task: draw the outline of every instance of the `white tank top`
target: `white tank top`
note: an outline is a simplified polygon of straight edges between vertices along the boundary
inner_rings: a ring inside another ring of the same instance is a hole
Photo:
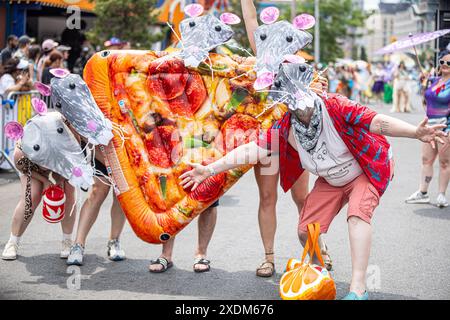
[[[308,171],[320,177],[323,177],[330,185],[340,187],[345,185],[351,182],[363,173],[359,164],[353,156],[336,130],[325,106],[322,105],[323,121],[322,131],[320,134],[316,147],[308,153],[297,141],[297,147],[303,168]]]

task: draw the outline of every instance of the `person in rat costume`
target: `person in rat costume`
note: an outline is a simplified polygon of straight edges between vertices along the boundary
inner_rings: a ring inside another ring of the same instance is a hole
[[[86,158],[93,158],[88,161],[94,170],[94,177],[91,191],[81,207],[79,222],[75,243],[70,249],[67,259],[67,265],[82,265],[85,244],[88,233],[96,219],[101,206],[109,193],[112,182],[108,175],[102,150],[108,145],[113,136],[112,131],[116,130],[121,136],[121,129],[105,117],[98,107],[87,85],[79,75],[70,73],[63,69],[52,69],[51,71],[54,76],[49,86],[40,83],[36,83],[37,88],[43,96],[50,96],[56,110],[64,116],[71,130],[77,134],[80,145]],[[114,261],[122,261],[126,255],[120,245],[119,238],[126,220],[124,215],[115,196],[111,210],[111,232],[107,247],[108,258]]]
[[[315,186],[308,196],[299,218],[298,233],[300,241],[304,245],[307,239],[307,224],[320,223],[321,233],[326,233],[332,221],[345,205],[348,204],[347,218],[350,242],[352,266],[352,276],[349,293],[343,298],[347,300],[368,300],[369,296],[366,290],[366,274],[370,253],[372,234],[371,220],[381,197],[386,190],[393,176],[393,165],[392,150],[385,136],[410,138],[434,145],[438,141],[442,143],[448,137],[442,130],[446,125],[427,125],[428,119],[415,126],[398,119],[380,114],[341,95],[323,93],[317,96],[310,87],[313,76],[313,68],[303,63],[283,63],[270,89],[269,98],[288,106],[289,112],[278,122],[276,127],[261,134],[260,139],[237,148],[222,158],[208,165],[192,164],[193,169],[180,176],[182,186],[194,190],[208,177],[243,165],[263,160],[275,151],[280,155],[281,179],[281,185],[285,192],[289,190],[301,174],[306,171],[318,176]]]
[[[175,56],[183,60],[186,67],[197,67],[202,63],[209,64],[209,53],[217,47],[230,40],[234,33],[229,25],[240,23],[240,18],[231,13],[223,13],[219,19],[210,14],[202,15],[204,10],[202,6],[198,4],[191,4],[184,7],[184,12],[188,17],[181,22],[180,27],[181,37],[180,42],[182,50],[164,56],[160,59],[167,59]],[[210,271],[210,260],[207,259],[207,249],[215,228],[217,216],[217,208],[219,205],[219,201],[217,201],[202,213],[198,219],[198,244],[196,249],[193,267],[194,272],[201,273]],[[157,259],[151,260],[149,271],[153,273],[162,273],[173,267],[172,256],[175,241],[175,237],[173,237],[162,245],[162,250],[161,254]]]
[[[61,224],[63,234],[62,247],[60,257],[64,259],[68,257],[72,241],[71,237],[76,216],[75,199],[75,187],[88,187],[93,183],[92,174],[92,169],[86,162],[79,144],[75,136],[71,131],[62,115],[55,112],[47,113],[45,106],[37,111],[37,115],[27,122],[24,128],[17,122],[10,122],[5,127],[6,137],[17,141],[14,156],[15,165],[22,173],[20,177],[21,185],[21,197],[13,215],[10,238],[5,247],[2,256],[3,260],[13,260],[17,259],[20,241],[41,201],[43,192],[53,185],[59,185],[65,192],[65,214]],[[34,101],[34,106],[41,103]]]
[[[277,74],[281,63],[290,60],[296,61],[302,57],[294,55],[312,41],[312,36],[304,30],[311,28],[315,23],[299,26],[295,22],[307,15],[300,15],[294,19],[292,24],[286,21],[278,21],[279,13],[278,9],[274,7],[267,8],[260,13],[260,20],[264,23],[259,27],[255,5],[252,0],[241,0],[242,10],[247,33],[252,50],[257,54],[255,68],[258,77],[254,87],[261,89],[273,81],[273,77]],[[275,273],[274,242],[277,222],[276,215],[277,191],[277,185],[279,178],[279,172],[267,174],[267,166],[260,163],[255,166],[255,175],[259,190],[260,200],[258,215],[261,236],[265,252],[265,261],[256,269],[256,275],[262,277],[272,277]],[[309,174],[305,171],[295,182],[291,189],[291,194],[300,214],[308,191]],[[321,247],[327,269],[331,270],[332,262],[327,252],[325,243],[321,240]],[[319,92],[328,86],[325,79],[318,77],[313,85]],[[278,160],[277,155],[273,154],[269,163],[273,163]]]

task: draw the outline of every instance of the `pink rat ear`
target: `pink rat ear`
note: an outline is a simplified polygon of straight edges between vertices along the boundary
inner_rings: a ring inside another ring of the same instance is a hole
[[[258,91],[271,86],[273,84],[274,80],[274,74],[271,72],[265,72],[258,76],[258,77],[254,83],[254,89]]]
[[[306,61],[303,57],[296,55],[288,54],[284,56],[284,60],[291,63],[305,63]]]
[[[203,13],[204,9],[202,5],[198,4],[190,4],[185,7],[184,12],[186,15],[192,18],[198,17],[199,16]]]
[[[58,78],[64,78],[70,74],[70,72],[68,70],[60,68],[54,68],[56,69],[51,69],[49,72],[53,75]]]
[[[46,114],[48,110],[47,105],[44,101],[38,98],[35,97],[31,99],[31,103],[33,108],[37,114],[42,115]]]
[[[5,125],[4,130],[5,134],[8,139],[14,140],[16,141],[22,138],[24,133],[23,126],[19,123],[15,121],[10,121],[12,122],[9,122]]]
[[[315,25],[316,21],[314,17],[312,15],[306,14],[302,14],[295,17],[292,23],[293,23],[294,27],[301,30],[306,30],[311,28]]]
[[[227,12],[220,15],[220,20],[224,23],[228,25],[235,25],[240,23],[241,21],[241,19],[236,15],[232,13]]]
[[[260,14],[260,20],[265,24],[271,24],[277,21],[279,17],[280,13],[278,8],[274,7],[268,7],[264,9],[263,9],[261,13]]]
[[[38,90],[41,95],[46,96],[50,96],[51,94],[51,87],[44,84],[40,82],[35,82],[34,87]]]

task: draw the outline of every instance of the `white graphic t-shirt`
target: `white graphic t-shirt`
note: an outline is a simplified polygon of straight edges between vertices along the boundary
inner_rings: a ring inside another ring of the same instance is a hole
[[[362,169],[345,144],[334,126],[326,108],[322,105],[323,121],[322,131],[320,134],[316,147],[309,152],[304,149],[299,142],[296,144],[303,168],[308,171],[320,177],[323,177],[330,185],[340,187],[345,185],[351,182],[363,173]]]

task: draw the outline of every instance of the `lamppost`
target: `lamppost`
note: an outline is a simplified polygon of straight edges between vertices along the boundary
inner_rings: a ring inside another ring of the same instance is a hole
[[[313,0],[315,1],[314,6],[314,13],[316,22],[315,26],[314,53],[315,62],[318,63],[320,62],[320,19],[319,4],[319,0]]]

